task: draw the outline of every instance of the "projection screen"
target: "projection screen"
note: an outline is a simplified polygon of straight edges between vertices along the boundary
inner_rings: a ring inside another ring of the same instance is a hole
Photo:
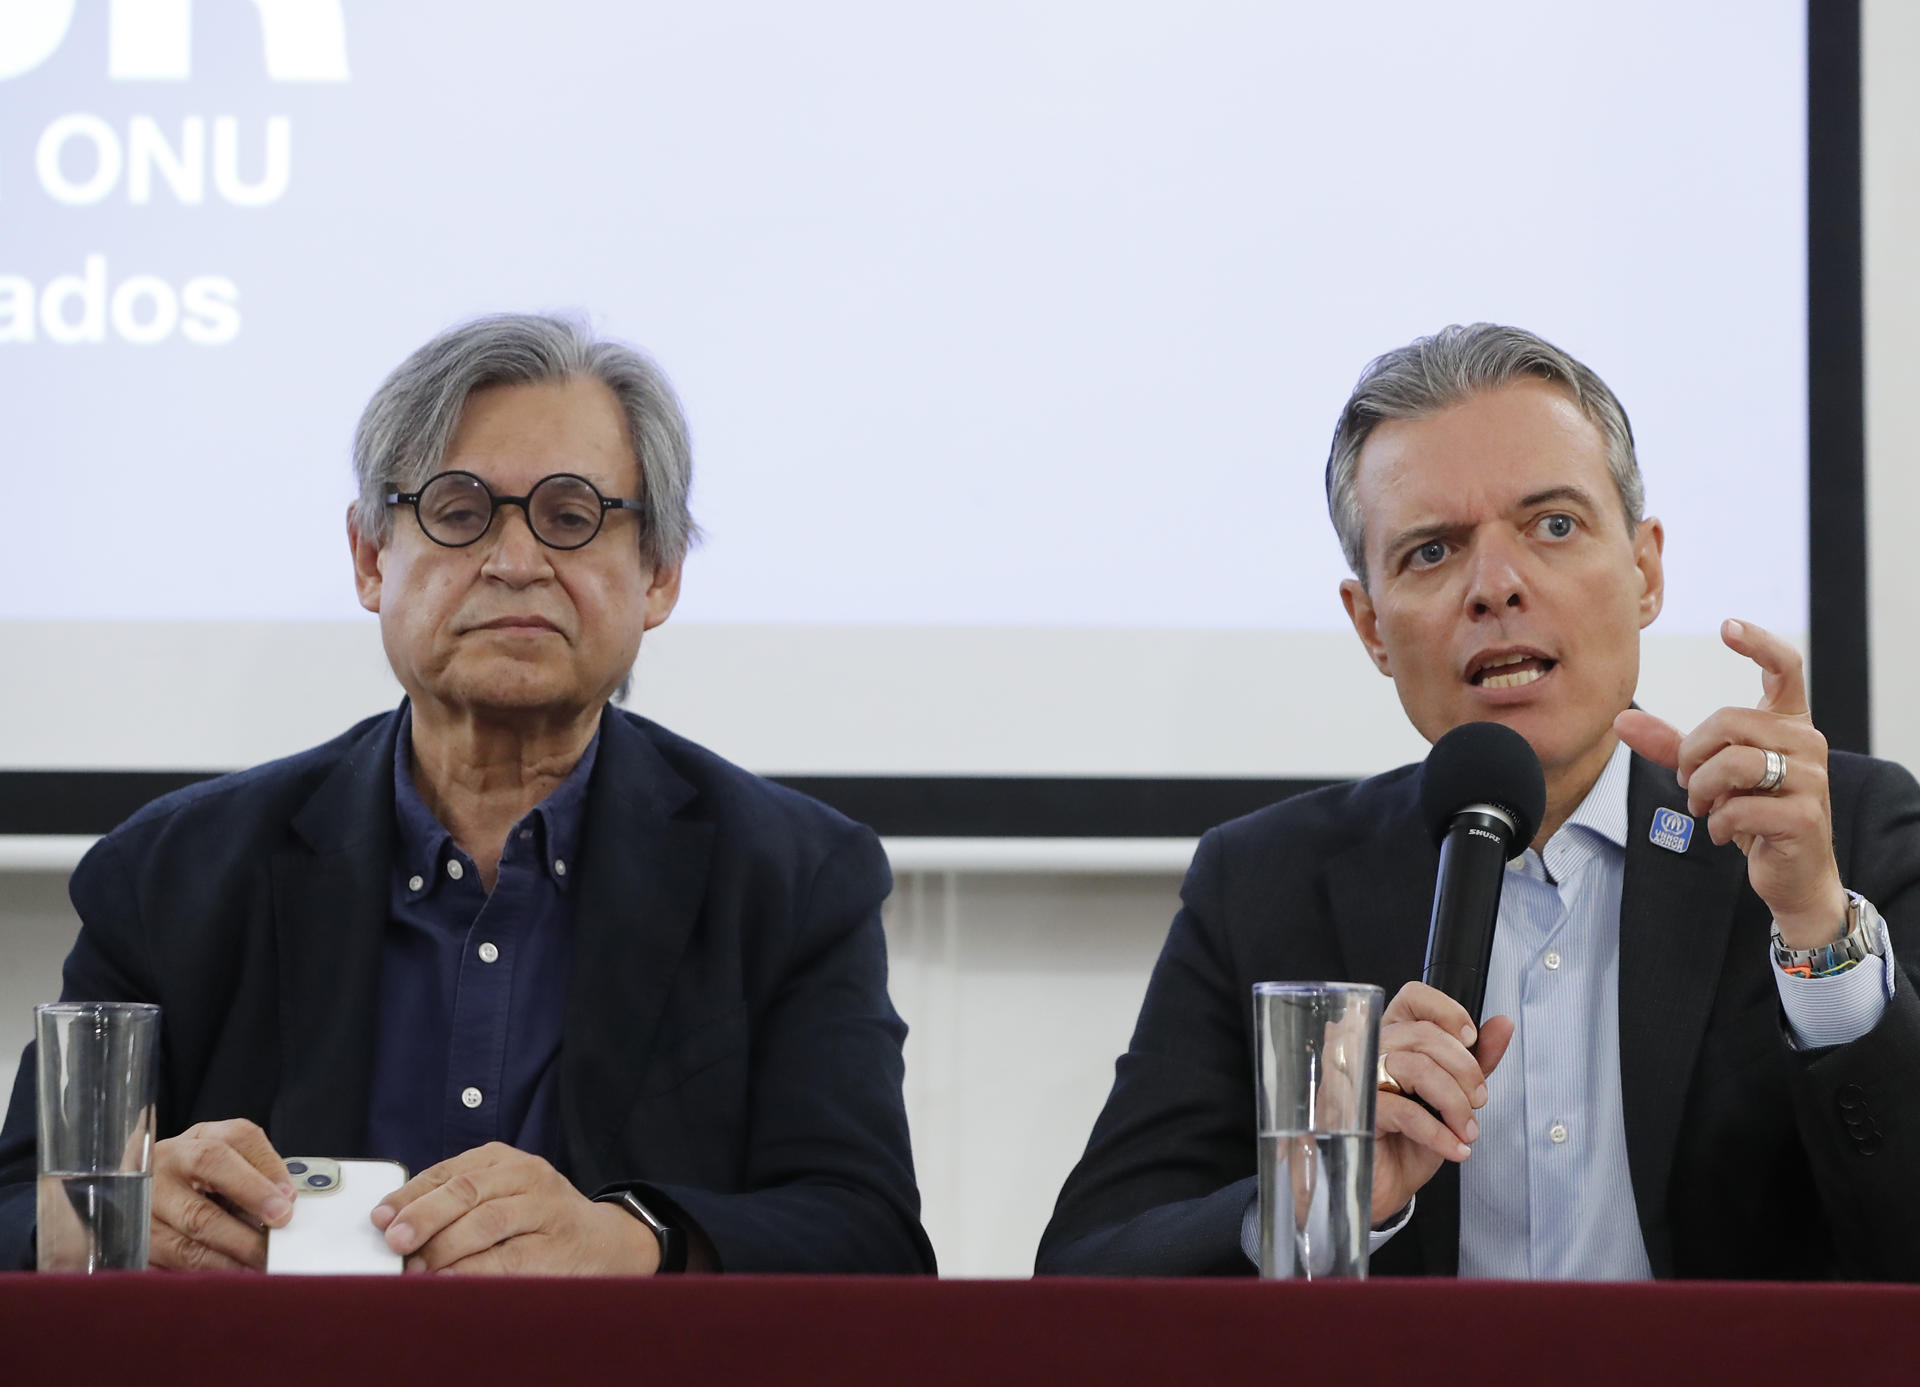
[[[1642,703],[1680,719],[1758,695],[1757,679],[1713,634],[1733,614],[1805,640],[1807,621],[1806,20],[1800,3],[1115,3],[965,4],[348,3],[27,2],[0,13],[0,387],[13,580],[0,589],[0,767],[16,770],[224,770],[300,749],[397,700],[374,619],[355,604],[344,534],[350,431],[370,391],[405,354],[449,323],[496,309],[567,310],[655,355],[682,393],[696,440],[695,512],[708,537],[689,561],[680,610],[643,647],[631,705],[757,771],[793,776],[1331,777],[1368,773],[1424,753],[1345,623],[1321,477],[1335,413],[1369,357],[1446,323],[1491,319],[1527,325],[1593,365],[1627,404],[1668,548],[1667,610],[1647,637]]]

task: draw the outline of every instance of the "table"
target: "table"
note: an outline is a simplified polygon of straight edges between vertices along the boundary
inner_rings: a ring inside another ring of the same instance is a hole
[[[619,1383],[803,1387],[807,1384],[925,1384],[930,1387],[1271,1381],[1274,1385],[1391,1382],[1414,1387],[1515,1382],[1650,1387],[1663,1383],[1853,1382],[1888,1387],[1920,1378],[1906,1329],[1920,1323],[1920,1287],[1698,1283],[1575,1284],[1398,1281],[1334,1284],[1130,1280],[951,1281],[905,1278],[696,1277],[620,1280],[179,1276],[153,1273],[82,1277],[0,1275],[0,1381],[234,1384],[470,1384]]]

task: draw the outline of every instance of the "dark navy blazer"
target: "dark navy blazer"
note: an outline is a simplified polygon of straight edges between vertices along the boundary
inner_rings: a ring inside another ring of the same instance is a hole
[[[880,907],[892,880],[874,834],[810,799],[758,778],[643,719],[608,708],[584,818],[558,1096],[566,1175],[588,1194],[625,1186],[698,1224],[728,1271],[926,1272],[935,1264],[921,1225],[902,1096],[904,1026],[888,1000]],[[352,1157],[365,1143],[381,953],[395,835],[391,750],[398,711],[366,721],[317,749],[160,798],[96,845],[76,869],[69,888],[83,926],[64,970],[66,998],[155,1001],[164,1008],[158,1131],[166,1138],[199,1121],[246,1117],[260,1124],[280,1152]],[[0,1133],[0,1268],[31,1265],[35,1161],[34,1066],[30,1049]]]

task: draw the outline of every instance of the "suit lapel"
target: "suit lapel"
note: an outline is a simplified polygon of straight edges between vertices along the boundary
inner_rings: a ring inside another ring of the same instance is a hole
[[[1395,788],[1398,797],[1370,836],[1328,862],[1326,882],[1342,958],[1350,979],[1376,982],[1385,989],[1389,1001],[1402,983],[1421,977],[1439,857],[1416,812],[1419,777],[1415,773]],[[1420,1192],[1413,1226],[1427,1273],[1453,1276],[1458,1267],[1459,1168],[1448,1162]]]
[[[1330,860],[1325,871],[1341,955],[1350,979],[1377,982],[1391,993],[1402,983],[1421,976],[1439,856],[1417,822],[1410,817],[1385,824],[1380,831]]]
[[[1723,966],[1745,867],[1745,857],[1734,846],[1715,847],[1708,838],[1704,819],[1696,820],[1685,853],[1658,846],[1650,838],[1654,815],[1662,808],[1686,814],[1686,797],[1671,772],[1635,754],[1630,772],[1626,856],[1620,915],[1619,976],[1620,1075],[1629,1166],[1639,1218],[1654,1276],[1671,1275],[1672,1259],[1665,1198],[1685,1099]]]
[[[638,722],[610,706],[602,722],[602,739],[588,792],[574,920],[573,953],[561,1057],[560,1105],[572,1172],[585,1189],[602,1184],[621,1168],[619,1124],[606,1122],[604,1114],[628,1111],[646,1068],[680,958],[702,910],[714,827],[696,816],[695,790],[670,767]],[[587,1121],[588,1110],[601,1114],[601,1121]]]
[[[271,866],[281,1023],[279,1081],[269,1120],[269,1136],[282,1153],[352,1154],[364,1143],[382,942],[388,910],[394,822],[392,787],[394,741],[400,719],[398,711],[369,728],[291,822],[301,845],[276,853]]]

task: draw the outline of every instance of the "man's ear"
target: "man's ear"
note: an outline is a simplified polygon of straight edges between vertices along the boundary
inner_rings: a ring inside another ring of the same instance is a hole
[[[350,504],[346,517],[349,544],[353,562],[357,597],[363,608],[374,613],[379,613],[382,581],[380,563],[381,547],[360,532],[354,509]]]
[[[1635,564],[1642,577],[1643,589],[1639,599],[1640,628],[1644,629],[1656,619],[1663,607],[1664,595],[1664,570],[1663,563],[1664,533],[1662,524],[1657,518],[1647,517],[1636,526],[1634,541]]]
[[[652,630],[666,620],[676,605],[681,587],[682,565],[676,564],[668,568],[657,569],[650,579],[646,596],[646,615],[643,630]]]
[[[1356,633],[1379,672],[1391,678],[1392,674],[1388,650],[1379,637],[1376,610],[1364,585],[1357,579],[1349,578],[1340,584],[1341,599]]]

